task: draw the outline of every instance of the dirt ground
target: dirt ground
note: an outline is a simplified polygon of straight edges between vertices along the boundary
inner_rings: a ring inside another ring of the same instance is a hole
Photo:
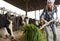
[[[14,33],[16,41],[19,37],[20,39],[18,40],[22,41],[21,37],[22,39],[22,33],[24,32],[20,31],[15,31]],[[57,32],[58,34],[57,33],[58,39],[58,41],[60,41],[60,26],[57,27]],[[6,38],[7,39],[1,38],[0,37],[0,41],[12,41],[10,39]],[[52,38],[53,35],[51,30],[51,41],[53,41],[53,36]]]
[[[22,37],[22,33],[24,32],[20,31],[15,31],[14,33],[16,41],[17,41],[17,39],[21,40],[20,41],[22,40],[18,38],[21,38]],[[0,36],[0,41],[12,41],[8,38],[1,38]]]

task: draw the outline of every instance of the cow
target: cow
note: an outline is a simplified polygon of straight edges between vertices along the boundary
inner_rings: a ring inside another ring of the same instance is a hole
[[[26,17],[24,19],[25,24],[33,24],[38,27],[39,27],[39,20],[34,19]]]
[[[29,19],[30,18],[26,17],[24,19],[25,24],[29,24]]]
[[[5,14],[0,14],[0,29],[1,29],[5,28],[5,32],[8,32],[11,39],[15,39],[14,38],[12,27],[12,23],[13,23],[11,20],[9,15],[8,14],[10,12],[8,12]]]

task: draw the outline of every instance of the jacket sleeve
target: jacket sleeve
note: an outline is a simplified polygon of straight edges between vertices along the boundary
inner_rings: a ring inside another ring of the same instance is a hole
[[[55,12],[59,11],[57,10],[57,6],[56,5],[54,9],[55,11]]]
[[[45,8],[40,16],[40,19],[45,17],[45,13],[46,15]]]

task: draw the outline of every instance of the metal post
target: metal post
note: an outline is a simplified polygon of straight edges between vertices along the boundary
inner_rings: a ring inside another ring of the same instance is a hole
[[[27,0],[26,2],[26,17],[27,15]]]
[[[27,10],[26,12],[26,17],[27,15]]]
[[[40,9],[39,12],[39,18],[41,14],[40,13]]]
[[[36,18],[36,9],[35,11],[35,20]]]
[[[40,19],[39,24],[41,22],[40,15],[41,17],[40,11],[39,9],[39,21]]]
[[[5,7],[4,7],[2,8],[1,9],[1,14],[4,14]]]
[[[28,7],[28,0],[26,0],[26,15],[27,17]]]

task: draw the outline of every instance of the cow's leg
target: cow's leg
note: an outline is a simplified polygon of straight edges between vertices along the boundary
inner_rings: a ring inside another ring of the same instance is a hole
[[[11,31],[11,36],[14,36],[13,33],[12,25],[13,26],[12,24],[13,22],[9,20],[10,21],[9,28]]]
[[[15,39],[13,35],[12,37],[11,29],[8,27],[6,27],[7,31],[10,35],[10,40],[14,40],[15,41]]]
[[[11,35],[11,31],[7,26],[6,28],[8,33]]]
[[[0,35],[2,38],[6,38],[6,35],[8,38],[9,35],[5,27],[2,27],[0,30]]]
[[[7,31],[6,27],[3,28],[4,32],[4,35],[9,35]]]
[[[8,38],[9,37],[9,33],[7,31],[6,27],[2,28],[3,30],[3,34],[4,34],[3,38]]]
[[[3,27],[1,30],[0,28],[0,37],[3,37],[5,32]]]
[[[11,37],[14,38],[13,32],[12,29],[12,21],[8,20],[10,21],[10,23],[6,28]]]

